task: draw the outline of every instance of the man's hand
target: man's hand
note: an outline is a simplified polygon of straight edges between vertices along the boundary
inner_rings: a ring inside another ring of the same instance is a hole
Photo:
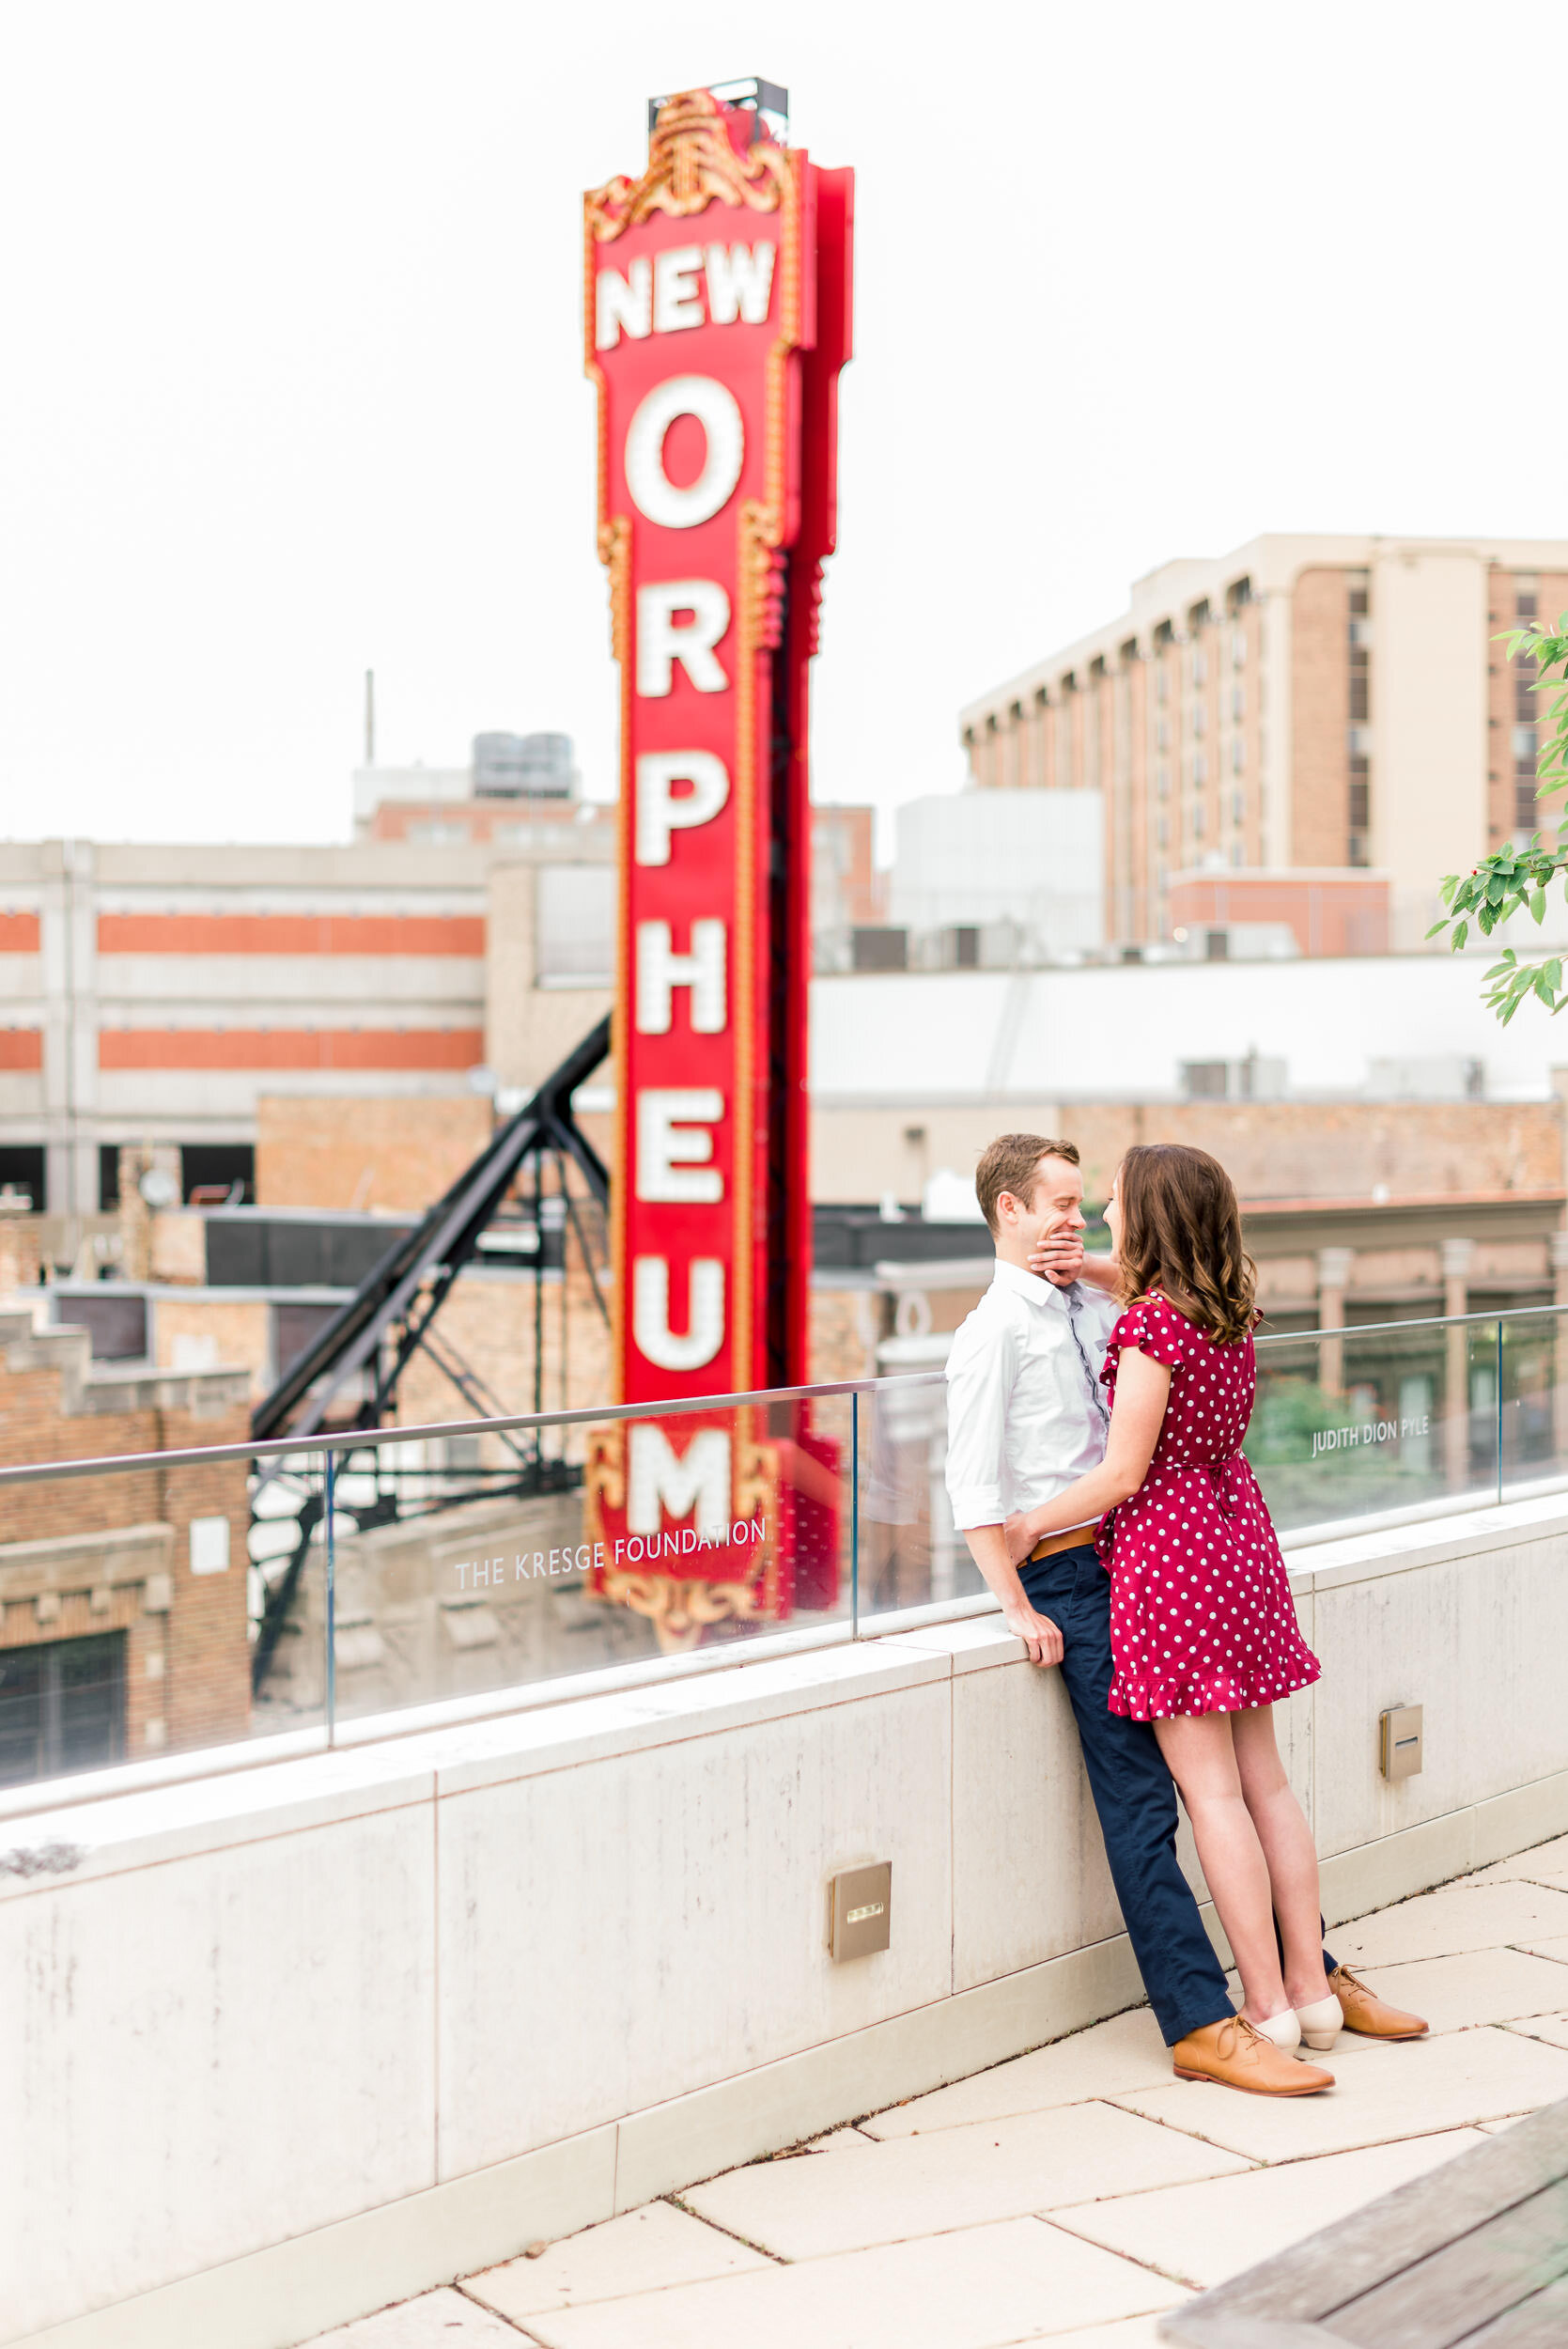
[[[1054,1622],[1035,1610],[1024,1597],[1017,1607],[1003,1607],[1002,1615],[1008,1630],[1027,1642],[1030,1661],[1037,1666],[1051,1667],[1060,1664],[1063,1652],[1063,1635]]]
[[[1063,1288],[1079,1278],[1084,1259],[1082,1232],[1061,1226],[1045,1236],[1029,1258],[1029,1269]]]

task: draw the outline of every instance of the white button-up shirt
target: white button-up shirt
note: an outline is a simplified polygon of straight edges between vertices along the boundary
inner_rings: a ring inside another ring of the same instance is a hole
[[[991,1285],[955,1335],[947,1364],[948,1445],[946,1482],[957,1530],[998,1524],[1016,1512],[1042,1505],[1102,1462],[1109,1430],[1109,1395],[1098,1380],[1106,1345],[1118,1312],[1111,1300],[1080,1282],[1063,1289],[999,1259]]]

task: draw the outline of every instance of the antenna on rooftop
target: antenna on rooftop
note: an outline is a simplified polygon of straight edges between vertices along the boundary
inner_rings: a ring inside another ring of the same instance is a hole
[[[376,751],[375,735],[375,675],[373,669],[367,668],[365,674],[365,707],[364,713],[365,734],[365,766],[369,769],[374,767]]]

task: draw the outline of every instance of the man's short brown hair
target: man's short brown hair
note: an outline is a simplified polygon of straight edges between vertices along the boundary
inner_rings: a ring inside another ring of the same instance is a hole
[[[1012,1133],[999,1136],[988,1144],[978,1160],[975,1178],[976,1196],[992,1237],[999,1237],[997,1201],[1004,1190],[1027,1204],[1032,1192],[1037,1163],[1045,1156],[1059,1158],[1075,1166],[1079,1165],[1079,1152],[1073,1143],[1028,1133]]]

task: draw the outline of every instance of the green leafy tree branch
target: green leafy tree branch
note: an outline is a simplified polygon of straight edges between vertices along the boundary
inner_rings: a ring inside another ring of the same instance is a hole
[[[1450,929],[1452,951],[1464,949],[1472,925],[1484,936],[1524,908],[1538,926],[1544,920],[1550,883],[1561,877],[1568,897],[1568,817],[1564,817],[1550,846],[1538,830],[1526,847],[1512,847],[1483,859],[1467,876],[1449,875],[1440,884],[1446,912],[1426,934],[1431,938]],[[1553,630],[1536,620],[1499,633],[1510,662],[1523,656],[1535,661],[1536,673],[1529,690],[1545,698],[1540,714],[1550,729],[1538,756],[1536,797],[1543,801],[1568,789],[1568,613],[1563,613]],[[1487,1003],[1505,1026],[1527,999],[1534,996],[1554,1015],[1565,1006],[1561,955],[1521,956],[1509,946],[1483,977]]]

